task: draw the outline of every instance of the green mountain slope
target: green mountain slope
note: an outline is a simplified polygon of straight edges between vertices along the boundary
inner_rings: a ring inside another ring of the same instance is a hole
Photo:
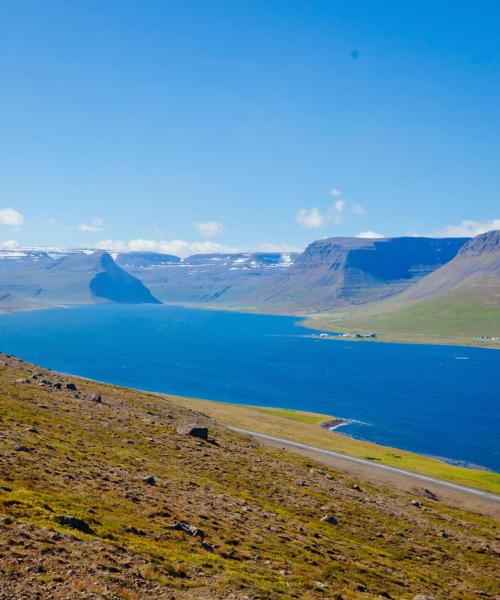
[[[454,259],[396,297],[358,309],[322,315],[309,322],[313,325],[341,331],[375,331],[384,339],[416,341],[434,341],[467,344],[478,343],[477,337],[500,338],[500,231],[494,231],[479,236],[468,242]],[[497,345],[495,341],[485,339],[478,342],[488,345]]]

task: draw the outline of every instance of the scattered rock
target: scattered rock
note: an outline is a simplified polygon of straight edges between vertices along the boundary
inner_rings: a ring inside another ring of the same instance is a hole
[[[436,600],[436,598],[434,597],[423,594],[418,594],[412,599],[415,600]]]
[[[331,525],[337,525],[338,523],[337,519],[331,515],[325,515],[320,519],[321,521]]]
[[[201,544],[202,548],[208,551],[213,553],[214,551],[214,547],[210,544],[206,542],[202,541]]]
[[[436,501],[439,499],[437,495],[429,489],[426,488],[422,490],[422,494],[429,499]]]
[[[62,388],[62,384],[59,382],[57,382],[53,385],[54,389],[61,390]]]
[[[419,509],[423,507],[422,503],[420,501],[416,500],[412,500],[411,503],[411,505]]]
[[[68,383],[67,382],[66,387],[67,390],[76,391],[77,389],[76,385],[73,383]]]
[[[363,491],[361,487],[357,484],[354,484],[352,487],[352,489],[356,491],[361,492]]]
[[[443,538],[448,538],[449,536],[448,532],[446,530],[442,530],[441,532],[440,530],[439,536]]]
[[[27,429],[27,432],[32,433],[38,434],[39,432],[37,428],[35,427],[31,427]]]
[[[96,403],[102,403],[102,398],[100,394],[93,393],[91,397],[91,401],[95,402]]]
[[[59,516],[55,518],[59,524],[71,527],[81,532],[88,534],[92,534],[94,533],[90,526],[83,520],[72,516]]]
[[[22,379],[18,379],[14,382],[16,383],[21,384],[26,384],[30,383],[29,379],[24,378]]]
[[[206,535],[204,531],[192,525],[191,525],[184,521],[181,521],[171,526],[168,528],[175,530],[183,531],[195,537],[199,537],[204,539]]]
[[[143,478],[143,482],[149,485],[155,486],[156,485],[156,481],[154,477],[152,476],[148,476]]]
[[[188,435],[205,440],[208,440],[208,428],[196,426],[197,425],[184,425],[177,428],[177,433],[184,435]]]
[[[21,452],[25,452],[29,453],[33,452],[34,449],[33,448],[21,445],[15,446],[15,451]]]
[[[147,535],[146,534],[146,532],[133,526],[127,526],[125,530],[127,534],[128,533],[136,535],[141,536]]]

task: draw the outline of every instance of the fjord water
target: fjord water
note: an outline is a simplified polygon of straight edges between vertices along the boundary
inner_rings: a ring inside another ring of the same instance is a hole
[[[473,348],[333,341],[315,338],[293,318],[197,310],[177,307],[105,305],[0,315],[0,350],[52,369],[116,384],[148,390],[237,403],[281,407],[320,412],[358,421],[343,428],[343,433],[387,445],[500,470],[499,430],[500,351]]]

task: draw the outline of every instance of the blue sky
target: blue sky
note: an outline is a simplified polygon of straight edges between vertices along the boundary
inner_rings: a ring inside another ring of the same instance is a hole
[[[159,250],[183,254],[208,250],[286,247],[300,248],[319,237],[376,232],[390,236],[412,234],[462,235],[500,226],[500,4],[495,1],[259,1],[57,1],[3,0],[0,4],[0,244],[96,246]]]

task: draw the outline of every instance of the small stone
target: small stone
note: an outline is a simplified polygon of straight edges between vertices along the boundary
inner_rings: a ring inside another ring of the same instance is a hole
[[[421,502],[417,500],[412,500],[411,503],[411,505],[417,508],[422,508],[422,506],[423,506]]]
[[[27,429],[27,432],[32,433],[38,434],[39,432],[37,428],[35,427],[31,427]]]
[[[77,389],[76,385],[73,383],[68,383],[67,382],[66,387],[67,390],[76,391]]]
[[[156,485],[156,481],[154,477],[152,476],[148,476],[143,478],[143,482],[149,485],[155,486]]]
[[[321,521],[331,525],[337,525],[338,523],[337,519],[331,515],[325,515],[320,519]]]
[[[102,398],[100,394],[93,393],[91,397],[91,401],[95,402],[96,403],[102,403]]]
[[[415,600],[436,600],[436,598],[428,595],[422,594],[418,594],[412,599]]]
[[[28,379],[24,378],[25,379],[18,379],[14,382],[16,383],[21,384],[26,384],[30,383]]]
[[[214,547],[210,544],[206,542],[202,541],[201,544],[202,548],[212,553],[214,552]]]
[[[168,528],[175,530],[183,531],[195,537],[205,538],[205,534],[206,535],[204,531],[192,525],[191,525],[184,521],[178,522]]]
[[[352,487],[352,489],[356,491],[361,492],[363,491],[361,487],[357,484],[354,484]]]
[[[135,535],[142,536],[146,535],[146,533],[144,531],[133,526],[127,526],[125,531],[128,533]]]
[[[61,390],[62,388],[62,384],[59,382],[57,382],[53,385],[54,389]]]

